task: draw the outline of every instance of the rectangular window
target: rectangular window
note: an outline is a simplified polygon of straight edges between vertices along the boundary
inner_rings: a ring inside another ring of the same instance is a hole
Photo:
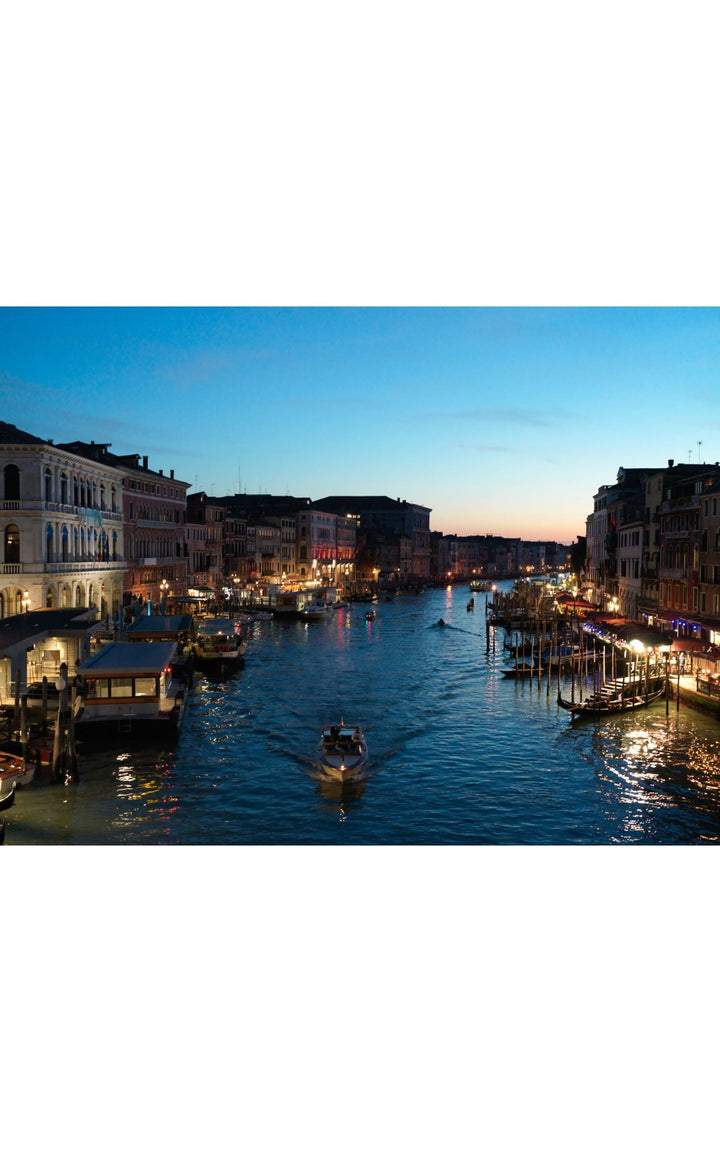
[[[134,696],[153,696],[157,695],[156,677],[137,677],[135,680],[135,687]]]
[[[111,694],[113,698],[122,698],[133,697],[132,687],[133,683],[132,678],[114,678],[112,681]]]

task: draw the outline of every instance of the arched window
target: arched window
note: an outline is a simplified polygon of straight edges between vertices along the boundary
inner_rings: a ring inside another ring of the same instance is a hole
[[[79,483],[76,475],[73,479],[74,502],[75,506],[79,506],[80,500],[80,492]]]
[[[63,504],[67,504],[68,498],[68,481],[66,472],[61,472],[60,481],[60,502]]]
[[[74,526],[73,531],[73,559],[77,560],[79,555],[78,549],[79,543],[79,535],[77,526]]]
[[[117,561],[117,533],[113,530],[112,537],[112,560],[113,562]]]
[[[49,468],[45,468],[44,479],[45,502],[49,503],[52,499],[52,474]]]
[[[55,598],[53,588],[49,587],[46,594],[46,607],[51,608],[55,607]]]
[[[4,500],[20,500],[19,485],[19,470],[15,464],[7,464],[4,469]]]
[[[53,526],[48,523],[46,531],[46,562],[49,563],[53,561]]]
[[[117,492],[114,486],[111,490],[111,510],[116,513],[117,510]]]
[[[84,597],[82,585],[78,585],[76,589],[75,598],[75,607],[84,607]]]
[[[61,535],[61,558],[63,563],[67,563],[69,558],[68,541],[68,531],[67,526],[63,525]]]
[[[106,506],[105,501],[105,484],[101,482],[99,492],[100,490],[100,506],[101,510],[105,510]]]
[[[20,564],[20,535],[18,525],[10,524],[5,528],[4,549],[5,564]]]

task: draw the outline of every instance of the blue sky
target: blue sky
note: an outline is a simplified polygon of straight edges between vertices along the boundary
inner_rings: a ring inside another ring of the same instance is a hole
[[[2,418],[40,436],[56,440],[89,439],[111,443],[114,452],[149,455],[151,467],[168,471],[215,496],[239,490],[316,497],[346,493],[390,495],[432,507],[431,528],[446,532],[503,534],[568,541],[581,534],[598,485],[612,482],[619,466],[662,466],[671,457],[677,461],[720,460],[720,309],[528,308],[6,308],[0,310],[0,395]]]

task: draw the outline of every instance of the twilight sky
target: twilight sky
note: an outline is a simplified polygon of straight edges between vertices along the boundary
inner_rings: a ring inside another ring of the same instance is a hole
[[[76,308],[0,308],[0,399],[2,418],[46,439],[111,442],[113,452],[149,455],[149,463],[217,496],[240,490],[317,497],[344,493],[389,495],[432,507],[431,528],[445,532],[505,534],[570,542],[581,533],[598,485],[612,482],[619,466],[662,466],[670,456],[679,462],[720,459],[720,309],[706,308]]]

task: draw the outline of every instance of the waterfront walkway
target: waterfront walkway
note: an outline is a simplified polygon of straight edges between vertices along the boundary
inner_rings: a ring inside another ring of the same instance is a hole
[[[709,686],[694,674],[681,674],[679,678],[679,705],[693,708],[715,716],[720,720],[720,692],[716,686]],[[669,679],[669,691],[671,707],[678,707],[678,676]]]

